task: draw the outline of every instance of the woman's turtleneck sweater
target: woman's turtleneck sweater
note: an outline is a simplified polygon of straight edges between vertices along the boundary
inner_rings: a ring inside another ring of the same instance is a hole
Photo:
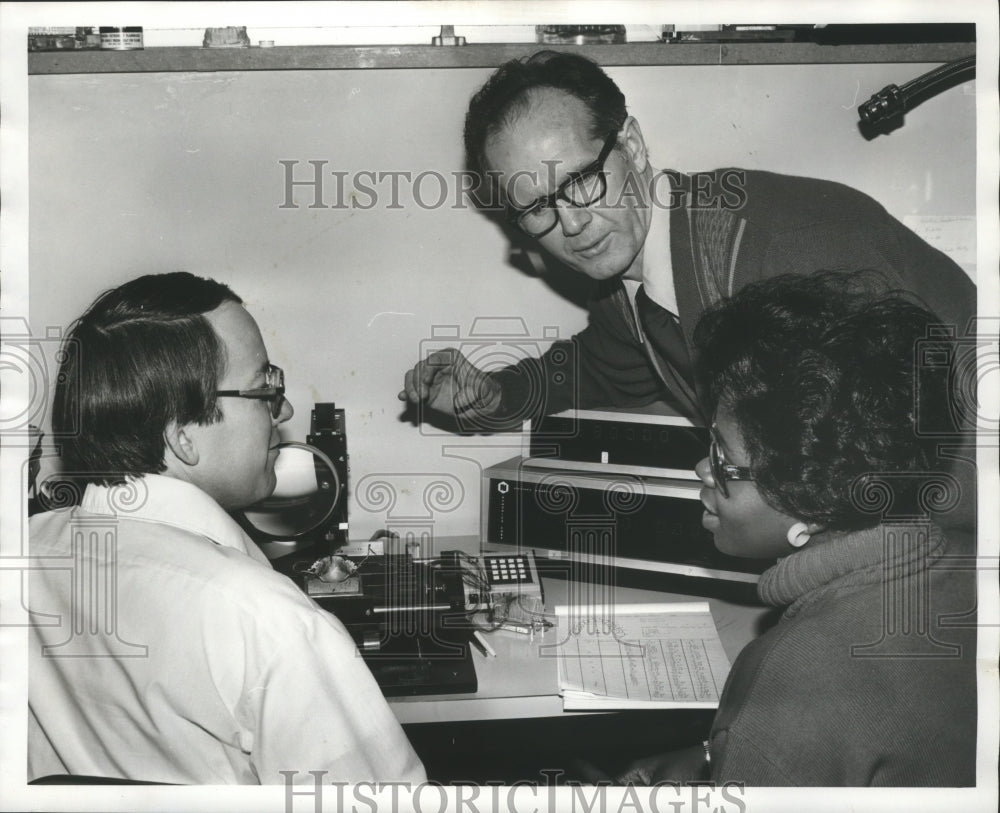
[[[711,732],[712,779],[758,786],[975,785],[976,724],[975,593],[973,552],[948,543],[935,525],[916,523],[885,525],[853,533],[816,535],[803,549],[783,559],[762,575],[757,592],[767,605],[786,608],[779,623],[745,648],[732,667]]]

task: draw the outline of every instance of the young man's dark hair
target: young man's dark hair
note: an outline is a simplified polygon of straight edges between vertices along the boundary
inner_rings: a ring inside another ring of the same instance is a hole
[[[142,276],[100,296],[72,326],[64,344],[54,397],[53,431],[64,439],[62,456],[64,471],[79,483],[119,484],[127,477],[164,471],[164,431],[170,422],[206,424],[219,419],[215,393],[218,378],[227,363],[217,337],[204,315],[228,301],[241,303],[240,299],[227,285],[184,272]]]
[[[612,79],[593,61],[575,54],[541,51],[528,58],[511,60],[500,67],[471,100],[465,121],[464,137],[468,163],[474,170],[485,173],[488,168],[484,165],[483,152],[487,140],[510,122],[530,102],[530,92],[539,88],[549,88],[566,92],[584,103],[591,114],[592,138],[603,140],[621,128],[627,117],[625,97]]]

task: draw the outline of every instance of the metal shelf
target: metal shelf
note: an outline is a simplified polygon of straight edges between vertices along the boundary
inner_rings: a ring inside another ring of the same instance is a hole
[[[639,43],[619,45],[544,46],[535,44],[487,44],[437,47],[428,45],[320,46],[251,47],[245,48],[161,47],[135,51],[66,51],[29,53],[28,75],[169,72],[466,68],[494,67],[509,59],[526,56],[543,48],[581,53],[606,66],[667,65],[715,65],[946,62],[975,53],[975,43],[951,43],[822,45],[811,43]]]

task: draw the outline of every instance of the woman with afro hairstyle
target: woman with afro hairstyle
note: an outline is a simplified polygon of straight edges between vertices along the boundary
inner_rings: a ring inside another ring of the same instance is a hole
[[[976,761],[975,570],[966,566],[975,552],[974,540],[955,531],[947,538],[933,518],[959,502],[957,481],[939,466],[934,442],[920,426],[939,426],[950,399],[941,379],[925,377],[918,361],[932,351],[946,358],[950,348],[933,329],[938,319],[908,294],[887,290],[881,278],[869,272],[827,272],[779,277],[746,287],[705,315],[696,329],[697,363],[712,424],[710,453],[695,469],[702,482],[703,525],[713,533],[715,546],[727,554],[777,560],[759,579],[758,597],[781,613],[778,622],[741,652],[732,668],[704,748],[644,759],[619,779],[649,783],[700,779],[763,786],[974,786]]]

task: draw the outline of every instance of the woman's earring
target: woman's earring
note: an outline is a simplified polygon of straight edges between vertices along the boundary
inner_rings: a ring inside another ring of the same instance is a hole
[[[797,522],[790,527],[787,533],[787,540],[790,545],[796,548],[800,548],[810,541],[811,535],[806,524],[802,522]]]

